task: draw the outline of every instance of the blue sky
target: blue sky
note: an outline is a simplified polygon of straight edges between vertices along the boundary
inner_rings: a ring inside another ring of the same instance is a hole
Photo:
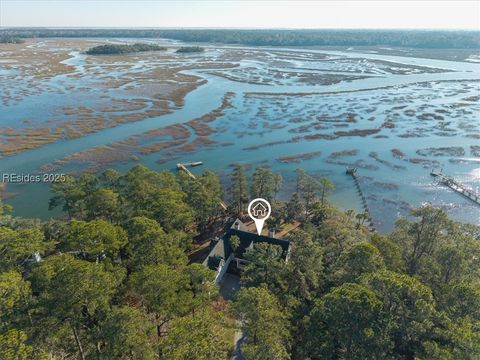
[[[480,0],[451,1],[447,0],[398,1],[394,0],[309,1],[296,1],[212,0],[208,1],[141,0],[0,0],[0,26],[93,27],[209,27],[232,28],[410,28],[480,29]]]

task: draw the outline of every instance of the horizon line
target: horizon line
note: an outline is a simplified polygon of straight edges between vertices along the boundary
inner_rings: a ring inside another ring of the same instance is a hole
[[[130,26],[39,26],[16,25],[12,26],[0,26],[0,29],[66,29],[70,30],[81,29],[107,29],[142,30],[285,30],[360,30],[391,31],[396,31],[400,30],[405,31],[416,31],[420,30],[427,31],[469,31],[480,32],[480,28],[362,28],[359,27],[355,28],[335,28],[331,27],[327,28],[315,27],[295,28],[289,27],[285,28],[279,27],[152,27]]]

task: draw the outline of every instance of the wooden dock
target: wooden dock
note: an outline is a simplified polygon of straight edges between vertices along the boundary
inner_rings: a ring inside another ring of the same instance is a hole
[[[361,199],[362,205],[363,208],[365,213],[368,214],[367,222],[371,231],[374,232],[376,231],[373,221],[370,215],[370,213],[366,199],[360,186],[360,185],[357,173],[357,168],[353,168],[349,167],[346,170],[346,174],[351,176],[353,178],[357,192]]]
[[[177,166],[177,170],[181,170],[185,172],[190,177],[195,180],[196,178],[194,174],[188,170],[188,168],[184,165],[186,164],[178,163],[177,162],[176,168]]]
[[[178,162],[176,166],[178,171],[182,171],[186,172],[188,176],[192,178],[194,180],[196,180],[196,176],[189,170],[188,170],[187,166],[197,166],[203,164],[202,162],[195,162],[193,163],[184,164]],[[226,205],[222,200],[219,205],[225,212],[228,209]]]
[[[439,179],[440,183],[445,186],[446,186],[477,204],[480,205],[480,193],[476,192],[473,190],[468,188],[464,185],[452,177],[444,175],[442,172],[432,170],[430,174],[434,177]]]

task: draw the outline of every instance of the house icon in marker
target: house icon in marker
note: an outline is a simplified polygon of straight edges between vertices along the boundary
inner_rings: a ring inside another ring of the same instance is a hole
[[[267,214],[267,210],[268,210],[262,203],[258,202],[253,208],[252,211],[254,216],[257,218],[265,217]]]

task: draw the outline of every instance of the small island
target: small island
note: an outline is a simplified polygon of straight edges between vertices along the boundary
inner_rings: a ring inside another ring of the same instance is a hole
[[[124,45],[118,44],[113,44],[101,45],[93,47],[86,51],[86,54],[91,55],[103,55],[122,54],[142,52],[155,51],[161,51],[167,48],[152,44],[138,43],[129,45],[123,44]]]
[[[180,53],[191,53],[204,52],[205,49],[201,47],[197,46],[190,46],[186,47],[182,47],[180,48],[175,52]]]
[[[3,44],[20,44],[26,42],[22,38],[9,36],[4,36],[0,37],[0,43]]]

